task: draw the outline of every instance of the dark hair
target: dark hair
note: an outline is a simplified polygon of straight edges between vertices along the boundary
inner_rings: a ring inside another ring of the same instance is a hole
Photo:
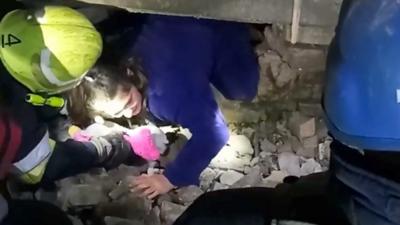
[[[107,117],[107,116],[95,111],[92,107],[92,103],[95,95],[100,93],[112,100],[116,95],[118,90],[121,86],[124,90],[129,90],[133,85],[144,97],[147,84],[147,80],[143,73],[140,65],[135,58],[130,58],[121,62],[116,61],[113,54],[102,54],[108,56],[100,58],[96,64],[87,74],[79,86],[68,92],[68,111],[73,124],[83,127],[90,125],[96,115]],[[142,112],[134,118],[136,123],[143,122],[144,118],[145,112]]]

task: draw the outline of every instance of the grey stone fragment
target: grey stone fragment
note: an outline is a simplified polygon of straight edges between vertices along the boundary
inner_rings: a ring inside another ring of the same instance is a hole
[[[192,186],[189,186],[183,187],[177,190],[178,200],[179,198],[179,203],[186,205],[187,204],[191,203],[204,193],[198,186],[190,185]]]
[[[65,200],[68,205],[74,207],[93,206],[105,201],[107,201],[107,197],[101,187],[92,185],[84,184],[78,184],[80,185],[75,185],[69,188],[66,192]]]
[[[161,204],[160,215],[162,223],[168,225],[172,225],[179,216],[185,211],[187,207],[170,202],[168,202],[166,201]]]
[[[220,178],[220,182],[225,185],[229,185],[228,186],[232,185],[242,178],[244,175],[241,173],[231,170],[228,171],[222,174]]]
[[[230,187],[233,188],[242,188],[255,186],[261,182],[262,181],[262,177],[261,168],[258,166],[256,166],[252,168],[249,173],[236,182]]]

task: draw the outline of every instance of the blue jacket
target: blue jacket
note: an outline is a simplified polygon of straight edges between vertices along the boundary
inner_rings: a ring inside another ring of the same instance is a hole
[[[352,0],[344,2],[336,37],[331,46],[331,50],[328,58],[327,79],[324,101],[327,123],[332,134],[335,138],[347,145],[364,149],[400,151],[400,65],[399,61],[400,47],[400,6],[397,0]]]
[[[173,122],[191,130],[192,137],[180,153],[174,162],[166,168],[166,177],[175,185],[182,185],[197,184],[199,175],[206,167],[210,161],[227,142],[229,134],[224,118],[215,100],[211,86],[212,83],[227,99],[250,100],[256,96],[259,77],[257,60],[251,46],[248,30],[243,24],[179,17],[150,15],[145,18],[138,36],[132,38],[134,42],[131,52],[141,60],[149,81],[149,85],[147,93],[149,111],[161,120]]]

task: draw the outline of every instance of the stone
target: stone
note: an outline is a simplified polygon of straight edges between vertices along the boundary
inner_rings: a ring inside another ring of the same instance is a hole
[[[322,172],[322,168],[320,164],[313,159],[307,159],[301,166],[301,175],[304,176],[314,173]]]
[[[317,133],[316,131],[318,138],[319,139],[325,139],[328,135],[328,130],[325,123],[323,119],[319,119],[317,122]]]
[[[136,178],[132,176],[128,176],[119,184],[108,194],[109,196],[112,200],[116,200],[125,195],[131,192],[130,191],[129,184]]]
[[[272,158],[270,157],[263,157],[265,158],[261,158],[258,164],[258,165],[260,168],[261,172],[263,175],[267,175],[270,174],[271,169],[273,166]]]
[[[206,190],[210,188],[213,183],[214,179],[218,176],[218,173],[214,170],[210,168],[206,168],[200,175],[200,186],[202,190]]]
[[[271,156],[271,153],[269,152],[262,151],[264,152],[260,152],[259,157],[261,158],[265,158]]]
[[[285,144],[281,145],[277,148],[277,152],[279,153],[288,152],[293,152],[292,149],[292,145],[289,143],[283,143]]]
[[[231,135],[228,141],[228,145],[232,147],[240,156],[247,155],[252,155],[254,152],[254,150],[249,139],[246,136],[242,135]]]
[[[295,71],[289,67],[289,65],[285,63],[281,63],[279,67],[279,71],[278,75],[274,76],[275,80],[275,85],[279,88],[281,88],[295,81],[297,77],[297,75]]]
[[[247,165],[244,169],[243,173],[246,174],[247,174],[251,171],[252,167],[248,166]]]
[[[225,169],[230,169],[239,171],[243,171],[246,165],[250,165],[251,157],[250,155],[240,156],[235,147],[230,145],[225,145],[220,151],[217,155],[217,156],[213,158],[210,164],[210,167],[214,168]]]
[[[293,148],[296,154],[303,157],[308,158],[314,158],[316,157],[316,153],[318,149],[318,139],[319,138],[316,136],[311,137],[302,139],[302,143],[300,143],[296,137],[290,137],[290,140]]]
[[[308,149],[312,149],[314,150],[318,148],[318,144],[319,144],[318,140],[318,136],[316,135],[315,135],[314,136],[306,138],[303,138],[301,141],[303,145],[304,148]],[[315,157],[313,156],[315,155],[311,156],[309,157]]]
[[[254,186],[262,181],[262,175],[260,166],[256,166],[252,168],[248,174],[244,176],[232,185],[231,188],[241,188],[250,187]]]
[[[257,163],[258,165],[258,163],[260,160],[260,158],[259,157],[256,157],[252,159],[250,163],[250,167],[254,167]]]
[[[163,202],[161,205],[160,213],[161,221],[164,223],[162,224],[172,225],[179,216],[185,211],[187,207],[183,206],[170,202]]]
[[[250,127],[245,127],[247,128],[243,128],[241,133],[247,137],[249,139],[253,139],[253,138],[255,134],[255,129],[254,129]]]
[[[232,170],[229,170],[221,175],[220,180],[221,183],[227,185],[232,185],[239,180],[244,176],[243,174]]]
[[[297,155],[307,158],[315,158],[317,149],[313,148],[300,148],[302,149],[298,149],[300,150],[296,152]]]
[[[307,117],[303,115],[302,115],[298,112],[293,112],[289,120],[289,127],[293,135],[297,136],[300,140],[304,138],[310,137],[314,135],[315,135],[316,129],[316,122],[314,117]]]
[[[270,175],[262,181],[265,186],[268,187],[272,188],[281,183],[283,183],[284,178],[289,175],[284,171],[272,171]]]
[[[278,162],[280,170],[287,172],[288,175],[296,176],[300,176],[301,174],[300,159],[301,158],[293,153],[287,152],[283,152],[285,153],[280,153],[278,157]]]
[[[139,176],[141,173],[142,172],[146,171],[147,168],[144,167],[144,168],[134,166],[130,166],[122,164],[117,168],[109,171],[108,170],[108,175],[114,182],[115,183],[119,182],[125,179],[126,177]]]
[[[104,218],[105,224],[106,225],[144,225],[144,222],[140,221],[131,220],[122,218],[114,217],[112,217],[108,216]]]
[[[260,148],[262,151],[269,152],[276,152],[277,148],[277,147],[266,138],[264,138],[260,143]]]
[[[179,201],[179,203],[186,205],[193,202],[195,200],[201,195],[204,193],[198,186],[190,185],[192,186],[189,186],[183,187],[177,190],[178,197]]]
[[[101,217],[110,216],[142,221],[150,213],[152,206],[152,202],[146,198],[142,197],[135,193],[130,193],[122,198],[116,201],[110,202],[105,202],[97,205],[96,210],[96,216]]]
[[[160,212],[160,208],[157,206],[156,206],[151,210],[150,214],[145,217],[144,222],[145,225],[161,225]]]
[[[304,115],[310,117],[322,117],[324,113],[321,104],[318,102],[306,102],[302,101],[304,102],[299,102],[298,105],[299,112]]]
[[[75,185],[66,190],[65,201],[68,205],[74,207],[93,206],[99,204],[99,203],[107,201],[107,197],[101,187],[93,185],[83,184],[78,184],[80,185]]]
[[[215,182],[213,187],[213,191],[222,190],[228,189],[229,187],[228,185],[222,184],[218,182]]]
[[[333,140],[325,140],[324,142],[319,144],[318,149],[318,158],[320,161],[323,160],[329,160],[330,158],[330,151],[331,153],[330,145],[332,141]]]

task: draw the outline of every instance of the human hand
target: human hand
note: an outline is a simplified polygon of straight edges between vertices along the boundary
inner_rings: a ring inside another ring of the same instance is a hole
[[[149,199],[153,199],[159,195],[164,194],[172,190],[175,187],[170,182],[165,176],[161,174],[157,174],[151,175],[144,174],[144,175],[139,176],[132,180],[129,186],[132,193],[133,192],[140,193],[142,197],[146,197]]]

